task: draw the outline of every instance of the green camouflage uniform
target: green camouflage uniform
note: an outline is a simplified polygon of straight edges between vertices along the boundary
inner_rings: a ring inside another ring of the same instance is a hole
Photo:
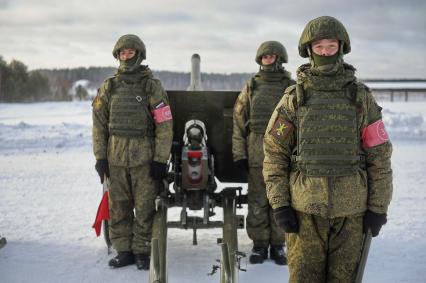
[[[233,119],[233,157],[234,161],[245,159],[248,160],[249,167],[248,186],[248,201],[247,232],[255,247],[267,247],[270,245],[283,245],[284,241],[284,236],[282,231],[278,227],[273,219],[271,208],[266,197],[265,185],[262,174],[263,158],[263,136],[270,117],[276,105],[281,98],[285,89],[296,82],[290,78],[290,73],[284,70],[281,66],[281,64],[288,61],[286,57],[271,70],[261,70],[251,79],[246,84],[239,95],[234,108]],[[271,54],[266,50],[261,50],[257,52],[256,61],[260,64],[259,58],[263,55],[261,52]],[[260,48],[266,45],[271,42],[265,42]]]
[[[150,254],[150,247],[152,223],[155,206],[154,201],[158,193],[158,184],[150,175],[150,165],[153,160],[165,164],[169,157],[172,140],[172,120],[156,123],[151,113],[160,106],[168,106],[168,98],[159,80],[153,78],[152,74],[147,66],[138,65],[130,71],[118,72],[115,76],[106,80],[101,86],[93,103],[93,150],[97,160],[107,159],[109,163],[110,177],[109,205],[110,209],[109,232],[113,246],[118,252],[131,251],[136,254]]]
[[[355,69],[340,58],[334,66],[326,72],[315,66],[311,59],[311,64],[302,65],[297,71],[297,85],[288,88],[275,110],[269,122],[264,139],[264,151],[265,155],[263,171],[269,202],[274,209],[286,206],[295,208],[300,232],[286,234],[290,276],[290,282],[354,282],[357,264],[361,252],[362,236],[362,216],[367,209],[377,213],[386,213],[391,199],[392,191],[392,173],[390,161],[392,149],[390,140],[369,148],[362,146],[363,129],[381,119],[381,109],[366,86],[356,81]],[[341,55],[350,51],[349,39],[338,38],[344,46],[340,51]],[[338,21],[330,17],[322,17],[312,21],[316,23],[323,21]],[[299,49],[300,54],[307,58],[306,49]],[[324,33],[321,38],[337,38],[329,34]],[[316,28],[308,25],[305,29],[311,32]]]

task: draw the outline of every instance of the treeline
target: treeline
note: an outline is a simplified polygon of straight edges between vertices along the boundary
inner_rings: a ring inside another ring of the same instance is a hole
[[[87,87],[90,88],[98,88],[103,81],[114,74],[116,69],[111,67],[87,67],[89,68],[82,67],[77,68],[53,69],[39,69],[38,71],[48,78],[49,82],[52,87],[57,87],[66,82],[70,88],[74,82],[81,80],[87,80],[90,82]]]
[[[64,81],[73,82],[84,79],[90,81],[89,87],[94,88],[98,88],[105,79],[111,76],[116,72],[116,68],[110,67],[94,67],[82,68],[64,69],[43,69],[39,70],[43,75],[47,76],[51,85],[58,85],[58,82]],[[243,86],[245,82],[252,74],[248,73],[216,74],[218,73],[202,73],[201,75],[202,85],[204,90],[240,90]],[[162,81],[163,87],[167,90],[186,90],[190,83],[190,72],[185,72],[159,71],[153,70],[154,76]]]
[[[29,102],[50,100],[53,98],[47,77],[43,75],[38,71],[30,71],[29,73],[27,66],[23,63],[17,60],[13,60],[8,64],[0,55],[0,102]]]
[[[8,64],[0,54],[0,102],[25,102],[48,101],[60,101],[81,100],[91,99],[102,82],[116,72],[116,68],[110,67],[96,67],[64,69],[41,69],[32,71],[28,71],[28,67],[23,63],[17,60],[13,60]],[[218,74],[216,73],[201,73],[202,86],[204,90],[240,90],[243,86],[245,82],[252,74],[248,73]],[[186,90],[190,83],[190,72],[154,71],[154,76],[160,80],[166,90]],[[83,80],[88,81],[83,85],[77,83]]]

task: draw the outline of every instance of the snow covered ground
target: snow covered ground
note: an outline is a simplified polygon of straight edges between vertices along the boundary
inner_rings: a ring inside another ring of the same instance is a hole
[[[0,252],[0,282],[38,282],[42,283],[71,282],[148,282],[148,273],[136,270],[135,265],[115,270],[107,267],[108,258],[103,238],[96,238],[92,225],[101,195],[101,187],[93,165],[95,161],[91,151],[91,108],[89,102],[65,102],[61,103],[0,104],[0,234],[7,237],[8,243]],[[364,282],[426,282],[426,102],[382,102],[385,123],[394,145],[393,165],[394,175],[394,193],[387,224],[379,237],[373,239]],[[220,253],[216,240],[221,234],[219,229],[198,231],[199,246],[192,246],[192,231],[170,229],[168,261],[169,267],[169,282],[181,283],[190,282],[219,282],[219,274],[207,276]],[[268,261],[262,265],[246,265],[247,272],[240,272],[240,282],[287,282],[288,269]],[[239,232],[239,246],[241,251],[249,253],[251,244],[244,230]],[[178,218],[179,209],[171,209],[168,218]],[[246,213],[245,207],[240,213]]]

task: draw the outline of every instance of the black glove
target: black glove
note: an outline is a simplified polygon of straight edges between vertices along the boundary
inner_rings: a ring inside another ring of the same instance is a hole
[[[160,180],[164,179],[167,175],[167,164],[158,162],[157,161],[153,161],[151,164],[150,173],[151,177],[155,180]]]
[[[369,228],[370,229],[373,237],[376,237],[381,229],[382,226],[387,223],[387,214],[380,214],[367,210],[363,218],[363,230],[365,234]]]
[[[275,220],[279,227],[285,231],[287,233],[298,233],[299,231],[298,220],[297,222],[296,214],[294,210],[291,206],[285,206],[273,210],[273,215]]]
[[[241,159],[234,162],[234,163],[236,167],[240,169],[240,170],[244,172],[248,172],[249,168],[248,160],[246,159]]]
[[[110,175],[109,171],[109,167],[108,160],[107,159],[96,160],[95,168],[100,178],[101,183],[103,184],[105,174],[108,178]]]

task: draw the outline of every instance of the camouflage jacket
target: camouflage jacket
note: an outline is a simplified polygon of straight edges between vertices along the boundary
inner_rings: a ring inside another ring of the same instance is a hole
[[[361,214],[367,209],[377,213],[386,213],[391,199],[392,191],[392,178],[391,161],[392,146],[389,140],[376,146],[360,148],[364,153],[366,161],[365,169],[360,168],[356,174],[347,176],[320,177],[306,176],[292,164],[292,156],[297,145],[297,120],[296,111],[298,107],[298,100],[296,86],[291,86],[285,92],[283,97],[277,106],[269,122],[264,139],[264,151],[265,157],[263,165],[263,173],[266,185],[268,199],[272,207],[276,208],[290,205],[295,209],[302,212],[330,218]],[[368,88],[361,83],[356,82],[356,93],[359,104],[357,114],[358,130],[362,137],[362,131],[375,122],[381,120],[381,110]],[[360,144],[364,143],[361,139]]]
[[[253,93],[253,80],[257,78],[257,75],[246,82],[237,99],[234,107],[233,116],[233,127],[232,144],[233,160],[235,161],[244,159],[248,159],[249,165],[251,167],[262,167],[264,158],[263,149],[263,134],[259,134],[249,131],[249,125],[251,104],[251,100]],[[292,85],[296,82],[290,78],[290,73],[283,71],[289,78],[283,78],[283,83],[288,86]],[[284,93],[285,87],[284,87],[281,92]]]
[[[154,136],[129,137],[114,135],[110,135],[108,130],[110,112],[111,89],[111,84],[120,77],[117,75],[106,80],[101,86],[92,104],[93,131],[92,132],[94,156],[97,160],[104,159],[108,159],[110,165],[116,166],[131,167],[148,164],[153,161],[164,163],[168,160],[170,152],[173,135],[172,124],[172,120],[154,124]],[[146,67],[142,65],[142,79],[147,81],[140,86],[145,85],[148,93],[148,110],[151,114],[159,104],[167,106],[169,104],[167,95],[159,80],[153,78],[150,70]]]

